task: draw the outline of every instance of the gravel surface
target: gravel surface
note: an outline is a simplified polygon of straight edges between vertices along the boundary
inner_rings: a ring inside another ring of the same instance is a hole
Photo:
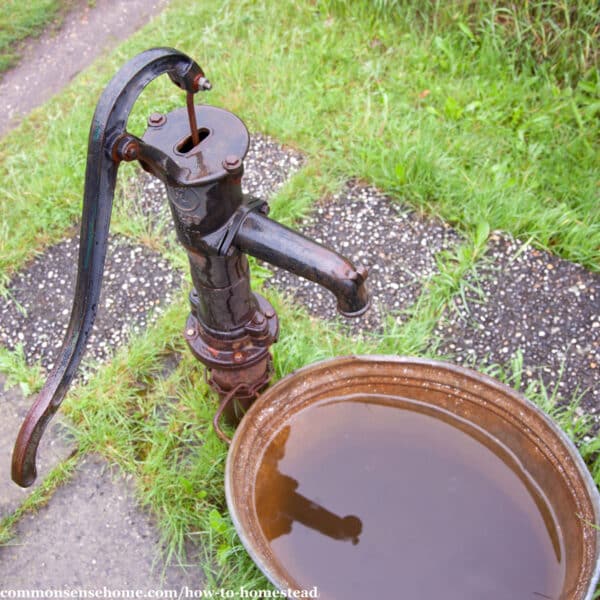
[[[263,199],[267,199],[289,179],[294,173],[300,169],[304,162],[304,156],[299,152],[291,148],[282,145],[268,136],[260,134],[252,134],[248,153],[244,160],[244,175],[242,181],[242,187],[244,192]]]
[[[540,377],[551,389],[558,383],[559,397],[568,402],[577,391],[583,392],[582,406],[587,412],[598,416],[600,405],[600,274],[590,272],[578,265],[526,245],[501,234],[494,234],[484,261],[479,264],[477,280],[471,282],[479,286],[480,294],[467,289],[465,305],[457,299],[456,309],[446,314],[436,332],[443,340],[440,351],[455,357],[456,362],[482,364],[505,363],[518,350],[522,350],[527,380]]]
[[[58,489],[47,506],[34,513],[25,515],[18,523],[16,540],[0,548],[0,582],[4,589],[57,589],[74,588],[96,590],[159,590],[174,589],[178,592],[184,586],[197,590],[203,587],[202,571],[196,564],[185,569],[175,564],[165,565],[162,560],[159,534],[151,517],[140,509],[135,501],[133,480],[114,471],[101,459],[89,455],[80,465],[73,479]],[[115,598],[125,596],[114,594]]]
[[[17,66],[3,75],[0,84],[0,106],[4,107],[3,118],[0,122],[0,136],[19,122],[23,116],[61,90],[81,71],[102,54],[111,50],[118,42],[127,38],[167,5],[168,0],[94,0],[94,2],[81,1],[79,6],[64,18],[61,27],[57,32],[49,31],[27,43],[21,60]]]
[[[401,311],[405,310],[416,300],[425,280],[436,272],[435,254],[449,248],[459,240],[458,234],[448,225],[436,219],[423,217],[371,187],[351,180],[342,191],[318,205],[306,223],[299,228],[304,234],[346,256],[357,266],[363,265],[369,268],[367,283],[373,299],[372,307],[358,319],[347,319],[337,314],[335,297],[327,290],[314,283],[273,267],[274,275],[268,282],[290,294],[294,300],[304,305],[311,314],[345,323],[354,332],[380,330],[386,315],[392,312],[402,319]]]
[[[10,300],[0,302],[0,343],[11,349],[22,344],[29,363],[40,360],[43,367],[51,369],[61,347],[71,309],[76,275],[79,238],[75,237],[61,242],[37,257],[29,267],[15,276],[9,289]],[[112,356],[116,348],[125,342],[131,333],[140,333],[160,312],[180,288],[182,275],[170,266],[165,259],[141,246],[137,246],[116,235],[110,238],[98,315],[87,346],[86,357],[103,361]]]

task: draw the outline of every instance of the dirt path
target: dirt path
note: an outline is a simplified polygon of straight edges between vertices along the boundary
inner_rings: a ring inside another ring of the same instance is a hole
[[[63,24],[58,32],[46,33],[28,44],[18,65],[4,74],[0,84],[0,106],[4,106],[4,117],[0,122],[0,136],[4,134],[34,108],[42,104],[68,84],[77,74],[101,55],[139,29],[168,4],[168,0],[96,0],[92,8],[86,3],[65,16]]]

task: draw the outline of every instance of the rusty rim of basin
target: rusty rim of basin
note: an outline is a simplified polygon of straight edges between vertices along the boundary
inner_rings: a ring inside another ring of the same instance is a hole
[[[440,361],[404,357],[371,355],[339,357],[318,362],[291,373],[263,393],[250,409],[238,427],[228,453],[225,477],[225,488],[228,508],[240,539],[253,560],[270,581],[280,590],[303,589],[277,561],[259,523],[254,502],[254,488],[261,457],[272,438],[296,413],[317,402],[351,393],[364,393],[402,396],[442,408],[478,425],[516,454],[525,468],[538,484],[552,506],[564,539],[566,570],[565,581],[561,598],[572,600],[592,600],[600,575],[600,532],[595,525],[600,522],[600,496],[589,472],[574,445],[550,418],[518,392],[490,377],[469,369]]]

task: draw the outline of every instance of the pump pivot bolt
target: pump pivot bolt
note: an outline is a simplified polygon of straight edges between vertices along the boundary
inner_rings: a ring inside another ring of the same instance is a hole
[[[165,115],[157,112],[151,114],[148,118],[148,125],[154,127],[158,127],[163,125],[166,121],[167,120]]]
[[[139,151],[139,145],[137,141],[130,136],[126,135],[121,137],[117,142],[113,150],[113,157],[115,160],[132,161],[137,158]]]
[[[208,91],[212,89],[212,84],[206,77],[202,76],[196,81],[196,83],[198,91]]]
[[[229,172],[236,171],[241,165],[241,159],[236,155],[231,154],[226,157],[222,164],[225,170]]]

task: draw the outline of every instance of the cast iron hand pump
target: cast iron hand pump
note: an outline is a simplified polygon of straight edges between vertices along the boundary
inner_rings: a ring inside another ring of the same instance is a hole
[[[13,455],[12,478],[21,486],[30,486],[36,476],[36,452],[43,430],[59,407],[77,369],[97,312],[107,246],[109,223],[119,162],[137,160],[144,169],[164,182],[179,241],[187,251],[194,288],[190,295],[191,310],[184,333],[193,354],[208,368],[209,382],[223,399],[214,422],[231,399],[246,408],[272,377],[269,347],[278,337],[278,321],[274,309],[264,298],[251,292],[247,253],[321,284],[335,293],[341,314],[357,317],[366,310],[370,301],[364,283],[367,274],[364,268],[357,269],[342,256],[268,218],[265,202],[242,194],[243,161],[249,146],[249,134],[243,122],[229,111],[206,105],[194,106],[193,94],[211,87],[201,68],[187,56],[171,48],[155,48],[137,55],[120,70],[104,90],[93,117],[89,137],[76,290],[71,316],[63,346],[55,365],[19,431]],[[165,115],[154,113],[148,118],[148,128],[141,139],[126,131],[127,118],[137,97],[147,84],[165,72],[187,95],[187,106]]]

